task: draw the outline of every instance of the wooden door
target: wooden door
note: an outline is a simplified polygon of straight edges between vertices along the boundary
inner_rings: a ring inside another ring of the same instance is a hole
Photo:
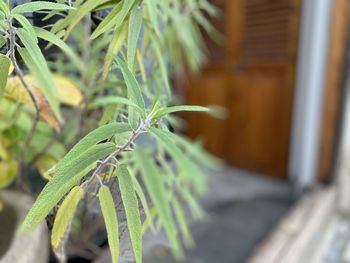
[[[224,15],[221,25],[226,36],[226,41],[224,47],[209,45],[212,52],[212,58],[200,76],[192,77],[187,87],[188,103],[201,105],[220,104],[227,108],[229,116],[225,121],[215,120],[209,117],[196,117],[192,114],[188,116],[189,126],[189,135],[193,137],[201,136],[206,142],[207,148],[215,154],[223,158],[231,165],[275,176],[286,177],[290,135],[298,35],[298,27],[300,15],[300,1],[294,0],[217,0],[216,3],[222,8]]]

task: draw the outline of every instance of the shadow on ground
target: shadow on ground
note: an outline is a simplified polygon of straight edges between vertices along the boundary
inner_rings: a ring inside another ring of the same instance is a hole
[[[201,222],[194,222],[190,225],[196,242],[196,248],[186,251],[186,260],[183,262],[194,263],[244,263],[254,251],[257,245],[263,241],[276,225],[281,217],[286,213],[291,204],[291,188],[289,184],[285,182],[268,179],[256,176],[240,171],[231,169],[216,177],[217,179],[211,182],[213,191],[209,197],[203,202],[207,208],[209,218]],[[175,262],[172,258],[168,247],[163,244],[155,244],[146,254],[144,258],[144,263],[171,263]]]

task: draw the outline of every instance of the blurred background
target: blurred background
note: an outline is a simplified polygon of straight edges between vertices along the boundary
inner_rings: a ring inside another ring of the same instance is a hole
[[[226,118],[218,119],[196,113],[188,113],[181,115],[187,123],[183,133],[194,139],[199,139],[208,151],[226,162],[221,171],[208,171],[209,193],[201,202],[207,212],[207,217],[201,221],[192,221],[190,226],[197,246],[187,250],[187,257],[184,262],[193,263],[275,263],[279,262],[312,263],[350,262],[350,55],[350,0],[211,0],[221,11],[220,17],[210,19],[224,39],[218,44],[205,35],[205,40],[208,47],[208,60],[201,72],[176,80],[176,94],[187,104],[204,105],[220,105],[227,110]],[[174,263],[164,232],[155,237],[146,232],[144,239],[144,262],[149,263]],[[95,263],[111,263],[110,255],[108,249],[102,251]],[[68,262],[92,262],[78,258],[73,258]],[[0,233],[6,232],[8,226],[0,223]],[[127,256],[120,262],[133,262]]]
[[[350,230],[348,217],[350,209],[350,159],[349,40],[349,0],[212,0],[214,4],[222,10],[221,18],[211,20],[218,30],[224,34],[224,44],[217,44],[207,38],[209,59],[201,73],[189,77],[188,82],[179,84],[177,91],[188,104],[210,105],[215,104],[227,108],[227,119],[220,120],[192,113],[184,115],[188,127],[186,134],[193,138],[200,138],[207,149],[227,163],[228,167],[220,173],[210,174],[211,194],[204,202],[210,216],[207,222],[195,224],[193,228],[197,242],[197,248],[189,252],[188,262],[350,262]],[[149,262],[167,262],[159,251],[160,257],[154,255]]]

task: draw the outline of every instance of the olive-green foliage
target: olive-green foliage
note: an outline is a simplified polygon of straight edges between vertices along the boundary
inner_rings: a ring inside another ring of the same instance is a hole
[[[164,229],[177,259],[183,257],[183,249],[175,228],[177,220],[185,245],[193,245],[192,239],[181,204],[186,202],[196,218],[204,215],[197,201],[197,196],[205,193],[205,182],[202,167],[213,167],[217,162],[202,150],[198,144],[191,143],[186,139],[169,131],[167,124],[174,121],[171,114],[181,111],[211,112],[210,108],[189,105],[169,106],[173,101],[169,78],[176,68],[186,67],[197,71],[206,57],[200,27],[216,37],[217,33],[203,14],[218,15],[217,10],[206,0],[82,0],[70,1],[73,6],[68,6],[68,1],[60,0],[56,2],[37,1],[23,4],[11,9],[8,0],[0,0],[0,45],[6,53],[0,55],[0,100],[8,88],[6,84],[12,60],[17,76],[29,71],[37,85],[26,85],[27,79],[20,79],[22,86],[35,93],[34,99],[41,99],[47,123],[39,122],[37,126],[33,117],[34,103],[12,94],[12,102],[7,99],[5,105],[10,110],[12,104],[26,102],[30,109],[25,108],[17,117],[27,121],[21,134],[30,134],[30,125],[34,127],[34,137],[26,150],[32,151],[28,160],[36,160],[43,155],[53,155],[56,147],[34,151],[33,146],[38,142],[35,136],[44,131],[42,138],[48,138],[54,133],[49,124],[62,134],[54,143],[70,144],[76,135],[80,140],[63,156],[57,154],[55,163],[44,175],[49,181],[43,189],[22,224],[21,230],[33,229],[42,222],[55,206],[59,206],[52,233],[52,246],[58,248],[67,233],[81,199],[98,197],[107,232],[113,262],[117,262],[119,254],[119,229],[115,198],[120,199],[125,213],[136,262],[142,262],[142,233],[149,226],[153,231]],[[79,88],[83,98],[73,109],[61,108],[59,91],[67,87],[65,80],[54,78],[52,72],[63,75],[71,80]],[[42,28],[33,27],[28,15],[34,12],[46,12],[45,21],[53,16],[57,17],[57,21]],[[45,40],[48,46],[56,45],[61,51],[53,61],[48,63],[39,44],[38,38]],[[147,148],[137,144],[136,140],[142,133],[154,138],[155,149]],[[0,126],[0,132],[5,134],[21,126]],[[25,65],[17,66],[15,52],[21,56]],[[3,154],[11,153],[13,159],[19,152],[8,148]],[[145,221],[140,216],[141,204],[145,212]],[[99,16],[97,25],[91,17]],[[111,184],[114,179],[119,184]],[[116,197],[111,193],[120,193]],[[2,146],[0,137],[0,151]]]

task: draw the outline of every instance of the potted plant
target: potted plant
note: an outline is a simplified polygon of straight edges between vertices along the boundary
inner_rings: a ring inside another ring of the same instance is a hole
[[[175,258],[183,258],[183,249],[175,226],[178,222],[184,244],[190,245],[192,241],[181,204],[186,203],[197,218],[203,214],[196,198],[205,193],[206,186],[202,168],[215,166],[215,160],[196,145],[172,130],[181,124],[173,114],[180,111],[195,111],[214,113],[210,108],[184,105],[172,106],[176,100],[172,94],[170,76],[186,68],[193,71],[198,70],[205,57],[201,30],[216,33],[204,14],[217,15],[217,10],[205,0],[128,0],[24,1],[16,6],[9,0],[0,0],[0,9],[0,187],[6,187],[14,180],[17,189],[33,194],[42,181],[36,177],[38,171],[47,182],[39,194],[20,227],[19,236],[27,235],[46,219],[51,235],[51,244],[57,258],[62,262],[67,261],[67,251],[92,258],[103,241],[99,241],[101,226],[105,226],[113,263],[118,261],[121,232],[127,231],[136,262],[142,262],[142,233],[148,229],[155,232],[163,228],[169,240]]]

